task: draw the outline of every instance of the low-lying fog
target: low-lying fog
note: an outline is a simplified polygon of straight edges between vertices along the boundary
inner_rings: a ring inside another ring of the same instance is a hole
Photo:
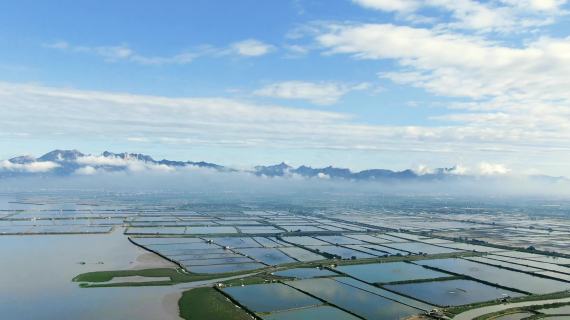
[[[0,179],[0,192],[25,192],[62,190],[77,191],[140,192],[163,193],[174,192],[203,193],[211,196],[227,194],[252,195],[258,196],[267,195],[302,195],[311,196],[324,195],[333,196],[365,195],[372,196],[376,195],[469,196],[478,197],[527,196],[551,198],[570,198],[570,182],[566,180],[555,180],[520,176],[464,177],[452,176],[440,180],[426,181],[350,181],[339,179],[305,178],[297,176],[279,177],[266,177],[240,172],[219,172],[208,169],[196,169],[165,172],[150,171],[130,172],[99,172],[88,175],[76,175],[61,177],[52,176],[8,178]]]

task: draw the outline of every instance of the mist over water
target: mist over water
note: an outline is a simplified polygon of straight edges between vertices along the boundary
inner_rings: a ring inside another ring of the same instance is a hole
[[[398,196],[475,198],[480,199],[520,198],[525,199],[565,200],[570,198],[570,182],[566,180],[551,180],[519,176],[462,177],[452,176],[440,180],[420,181],[416,180],[364,181],[356,181],[337,179],[307,178],[298,176],[274,177],[257,176],[242,172],[219,172],[207,169],[197,169],[166,172],[149,171],[133,172],[102,172],[91,175],[75,175],[63,177],[48,176],[36,177],[10,178],[0,180],[0,192],[17,192],[22,193],[47,192],[88,192],[172,194],[198,194],[205,198],[261,198],[281,200],[288,198],[316,198],[326,200],[353,198],[372,198]]]

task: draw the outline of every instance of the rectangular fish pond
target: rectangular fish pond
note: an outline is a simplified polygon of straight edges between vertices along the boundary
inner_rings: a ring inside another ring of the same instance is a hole
[[[471,280],[457,279],[458,280],[435,281],[415,283],[388,285],[382,286],[387,289],[439,306],[456,306],[493,300],[506,297],[515,297],[522,296],[523,294],[495,287]]]

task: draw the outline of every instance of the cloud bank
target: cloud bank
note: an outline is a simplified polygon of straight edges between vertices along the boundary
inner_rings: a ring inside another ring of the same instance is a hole
[[[320,105],[331,105],[336,103],[345,95],[352,91],[357,91],[369,89],[370,84],[366,83],[351,85],[341,83],[329,82],[321,82],[319,83],[303,81],[286,81],[267,85],[260,89],[254,91],[254,95],[284,99],[289,99],[306,100],[312,103]]]
[[[103,59],[104,61],[112,63],[123,62],[129,62],[144,65],[184,65],[192,63],[198,58],[211,57],[213,58],[218,57],[233,56],[240,57],[259,57],[270,53],[275,50],[274,46],[255,39],[247,39],[232,43],[224,48],[217,48],[207,44],[198,46],[190,50],[183,51],[174,55],[166,56],[147,55],[136,51],[126,44],[93,46],[79,45],[72,44],[66,41],[58,41],[46,44],[44,47],[68,53],[85,54],[95,56]]]
[[[541,104],[521,105],[511,100],[476,101],[455,106],[484,112],[449,114],[441,117],[442,124],[438,126],[375,125],[359,122],[349,113],[330,112],[283,107],[222,98],[173,98],[80,90],[23,84],[0,83],[0,107],[3,112],[0,123],[3,129],[0,138],[25,142],[40,136],[44,139],[74,138],[89,141],[117,141],[132,142],[134,132],[137,143],[175,147],[186,146],[218,146],[256,149],[265,148],[343,151],[368,151],[406,154],[425,153],[443,163],[458,163],[452,159],[461,154],[466,165],[473,166],[480,162],[498,162],[497,157],[513,159],[513,155],[524,155],[515,170],[533,166],[534,161],[548,168],[563,167],[570,154],[567,139],[570,135],[569,108],[560,102],[553,106]],[[553,79],[549,92],[561,100],[567,94],[554,85],[559,79]],[[536,87],[533,91],[537,95],[547,94]],[[550,174],[562,175],[567,173],[560,169]],[[339,33],[334,33],[332,39],[336,42]],[[551,162],[560,158],[560,164]]]
[[[59,164],[49,161],[45,161],[26,163],[14,163],[7,160],[2,160],[4,161],[0,161],[0,171],[12,171],[17,172],[38,173],[49,172],[58,167],[59,167]]]

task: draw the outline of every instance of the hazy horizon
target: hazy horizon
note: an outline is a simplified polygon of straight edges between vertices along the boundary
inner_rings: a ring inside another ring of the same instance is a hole
[[[87,4],[64,0],[63,11],[49,3],[9,1],[2,5],[0,39],[0,126],[1,159],[22,154],[40,154],[57,148],[99,153],[105,150],[146,153],[158,158],[204,160],[235,167],[284,162],[322,167],[329,165],[354,169],[381,168],[400,170],[409,168],[462,166],[467,168],[492,167],[506,172],[570,176],[569,120],[570,100],[568,90],[569,68],[568,1],[478,1],[354,0],[350,1],[294,0],[269,3],[247,0],[236,2],[174,1],[167,4],[103,1]]]

